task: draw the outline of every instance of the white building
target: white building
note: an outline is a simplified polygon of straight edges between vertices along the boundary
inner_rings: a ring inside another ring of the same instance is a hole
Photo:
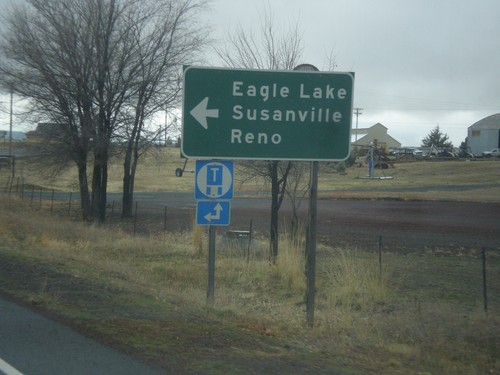
[[[476,154],[480,154],[484,151],[500,147],[500,113],[498,113],[487,117],[475,123],[468,128],[467,145],[471,152]]]

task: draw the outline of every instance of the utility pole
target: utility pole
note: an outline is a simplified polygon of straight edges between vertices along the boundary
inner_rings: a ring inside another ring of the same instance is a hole
[[[354,108],[354,113],[356,116],[356,126],[355,141],[356,143],[358,136],[358,118],[362,113],[361,111],[364,109],[360,108]]]
[[[9,156],[12,157],[12,145],[13,133],[12,135],[13,129],[13,84],[11,84],[10,95],[10,117],[9,136]]]
[[[167,130],[168,126],[167,124],[168,120],[168,116],[167,105],[165,108],[164,129],[164,137],[165,147],[168,147],[167,134]],[[161,130],[160,129],[160,134],[161,134]],[[160,140],[161,138],[161,136],[160,135]]]

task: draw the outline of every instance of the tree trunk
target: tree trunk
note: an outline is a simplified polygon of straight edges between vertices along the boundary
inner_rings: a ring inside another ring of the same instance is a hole
[[[127,145],[124,163],[123,191],[122,204],[122,217],[131,217],[133,209],[133,201],[135,177],[139,155],[139,142],[142,130],[142,121],[136,121]],[[137,117],[141,117],[141,113],[137,113]]]
[[[124,162],[124,171],[122,195],[122,217],[131,217],[133,212],[134,191],[135,177],[137,166],[138,155],[135,152],[133,160],[127,155]]]
[[[279,210],[285,195],[288,176],[292,166],[292,162],[288,162],[286,168],[282,173],[281,180],[279,177],[279,161],[271,161],[269,164],[269,175],[271,179],[271,214],[270,237],[270,248],[271,260],[274,264],[278,258],[279,236],[279,231],[278,227],[279,223]]]
[[[107,191],[106,184],[107,186],[107,166],[106,165],[102,166],[94,166],[94,175],[95,175],[92,194],[92,208],[93,218],[96,219],[100,222],[104,222],[106,217],[106,205],[107,201],[106,197]]]
[[[100,222],[104,222],[106,217],[107,190],[108,156],[108,149],[107,142],[104,142],[96,145],[96,150],[94,156],[94,162],[92,186],[92,217]]]
[[[292,199],[292,209],[291,228],[291,233],[292,237],[294,240],[300,238],[298,237],[299,233],[299,221],[296,203],[294,199]]]
[[[280,206],[279,201],[279,191],[278,168],[278,161],[271,161],[269,165],[270,170],[271,184],[271,211],[270,234],[270,260],[274,263],[276,262],[278,254],[278,230],[279,218],[278,214]]]
[[[102,168],[102,184],[100,194],[99,216],[98,217],[100,223],[105,222],[106,218],[107,195],[107,191],[108,169],[108,161],[106,160],[105,164]]]
[[[83,220],[88,221],[91,219],[91,204],[88,186],[87,171],[87,163],[82,164],[78,165],[78,173],[80,192],[80,199],[82,215]]]
[[[131,217],[133,210],[133,190],[130,189],[132,177],[131,174],[131,147],[127,147],[125,158],[123,166],[124,170],[122,192],[122,217]]]

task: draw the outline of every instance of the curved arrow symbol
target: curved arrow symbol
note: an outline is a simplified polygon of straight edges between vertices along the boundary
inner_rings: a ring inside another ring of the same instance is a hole
[[[213,220],[219,220],[220,218],[220,214],[223,209],[219,202],[214,208],[215,214],[214,216],[212,213],[208,213],[204,218],[209,222],[210,222]]]
[[[208,129],[208,125],[207,120],[208,117],[215,118],[219,118],[219,109],[207,109],[208,102],[209,98],[205,97],[190,113],[201,125],[204,129]]]

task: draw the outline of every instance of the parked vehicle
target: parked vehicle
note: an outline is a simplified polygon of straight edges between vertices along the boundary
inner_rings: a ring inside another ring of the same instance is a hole
[[[447,149],[443,149],[442,151],[438,152],[438,157],[448,157],[453,158],[451,157],[455,157],[459,156],[455,153]]]
[[[494,148],[494,149],[487,151],[483,151],[482,154],[483,157],[500,157],[500,148]]]

